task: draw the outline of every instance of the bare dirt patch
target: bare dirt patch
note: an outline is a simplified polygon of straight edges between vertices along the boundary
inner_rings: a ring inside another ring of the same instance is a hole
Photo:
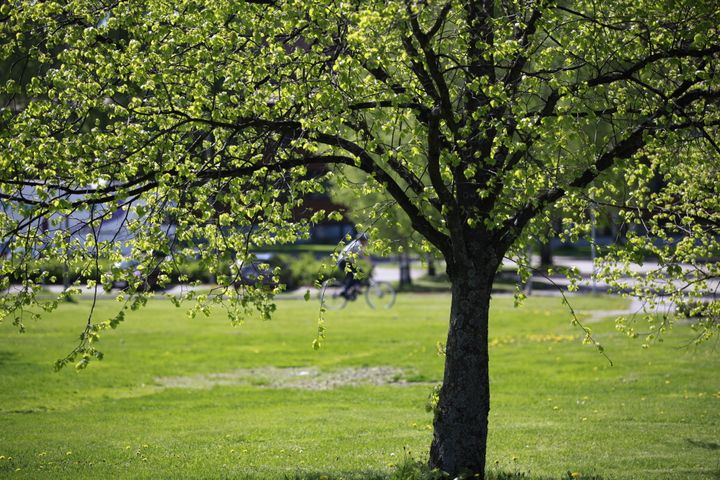
[[[315,367],[291,367],[285,368],[269,367],[238,369],[230,372],[202,374],[189,376],[159,377],[155,378],[156,384],[164,388],[208,389],[217,386],[228,386],[249,385],[263,388],[284,389],[328,390],[345,386],[366,385],[406,385],[411,384],[405,378],[405,372],[400,368],[382,366],[378,367],[356,367],[330,371],[322,371]]]

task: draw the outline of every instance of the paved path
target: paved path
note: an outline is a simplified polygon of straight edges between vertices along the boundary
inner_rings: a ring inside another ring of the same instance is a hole
[[[570,257],[556,256],[554,260],[556,266],[571,267],[576,267],[583,278],[579,282],[581,292],[606,292],[610,286],[601,282],[592,282],[591,277],[593,270],[593,264],[590,260]],[[536,274],[532,279],[533,288],[532,295],[541,296],[560,296],[559,288],[565,292],[570,281],[559,275],[548,278]],[[395,282],[399,280],[399,266],[395,263],[386,266],[382,263],[376,263],[374,271],[374,278],[381,281]],[[194,289],[208,290],[213,287],[207,284],[196,287],[177,285],[163,292],[174,295],[178,295]],[[426,266],[417,261],[411,264],[411,277],[417,280],[426,274]],[[645,262],[641,265],[634,265],[630,268],[636,272],[642,273],[651,271],[658,268],[658,264],[654,262]],[[635,301],[627,311],[617,312],[611,312],[610,314],[626,315],[642,313],[643,305],[640,301]],[[283,298],[302,298],[308,287],[302,287],[294,292],[288,292],[282,295]],[[674,304],[662,304],[654,309],[659,312],[670,312],[674,310]],[[63,290],[62,286],[53,285],[44,287],[49,291],[58,294]],[[101,288],[97,291],[100,297],[107,298],[116,296],[117,292],[106,293]],[[82,294],[84,296],[93,296],[93,289],[84,288]],[[441,273],[444,269],[443,264],[438,264],[437,268]],[[513,263],[508,261],[504,266],[512,268]],[[534,259],[534,264],[539,263],[538,259]]]
[[[375,266],[373,270],[373,279],[380,281],[397,282],[400,278],[399,266],[383,266],[381,264]],[[412,263],[410,271],[412,279],[417,279],[423,277],[426,273],[426,268],[420,262]]]

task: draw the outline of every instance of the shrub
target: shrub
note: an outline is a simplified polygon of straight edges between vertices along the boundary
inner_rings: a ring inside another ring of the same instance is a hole
[[[306,252],[298,255],[290,254],[273,255],[270,259],[253,262],[257,265],[268,264],[270,272],[278,266],[280,270],[280,283],[284,284],[288,290],[296,289],[301,286],[309,286],[321,283],[329,278],[336,278],[341,279],[345,276],[338,270],[336,265],[327,255],[318,260],[312,253]],[[212,281],[213,277],[206,267],[198,259],[181,264],[165,263],[162,268],[169,278],[171,284],[200,282],[204,284]],[[65,271],[65,266],[62,261],[39,259],[30,264],[28,274],[30,278],[39,283],[51,285],[62,285]],[[91,279],[99,279],[102,273],[113,271],[113,263],[106,259],[101,259],[99,265],[99,272],[92,266],[84,269],[76,265],[69,266],[68,273],[70,283],[78,281],[84,282]],[[219,272],[220,275],[230,275],[229,266],[232,260],[228,260],[228,271]],[[12,278],[11,282],[19,282],[21,278]]]
[[[335,264],[327,256],[322,259],[316,259],[314,255],[310,253],[303,253],[297,256],[285,255],[280,256],[285,263],[289,274],[295,287],[300,286],[308,286],[317,284],[329,278],[342,278],[342,274],[337,268]]]

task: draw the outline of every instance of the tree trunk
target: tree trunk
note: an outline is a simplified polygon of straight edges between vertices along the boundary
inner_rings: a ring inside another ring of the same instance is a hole
[[[546,271],[549,267],[553,266],[553,251],[550,239],[540,243],[540,268]]]
[[[409,286],[412,284],[412,281],[410,269],[410,260],[409,256],[407,252],[402,252],[399,256],[399,287],[401,288]]]
[[[477,474],[484,479],[490,400],[488,350],[488,316],[493,275],[496,269],[491,263],[475,261],[476,266],[464,265],[449,272],[452,283],[452,296],[451,315],[447,340],[444,377],[434,420],[434,433],[430,453],[430,466],[449,473],[452,478],[463,473]]]
[[[428,254],[427,259],[427,273],[428,277],[435,277],[436,275],[436,271],[435,262],[432,256]]]

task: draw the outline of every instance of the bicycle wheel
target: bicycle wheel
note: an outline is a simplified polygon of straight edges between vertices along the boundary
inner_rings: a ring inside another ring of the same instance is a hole
[[[342,283],[333,278],[334,279],[329,279],[323,282],[320,293],[320,300],[321,306],[329,310],[338,310],[344,308],[348,299],[341,295],[343,288]]]
[[[372,308],[391,308],[395,301],[396,293],[393,287],[388,282],[376,282],[372,281],[368,287],[365,293],[367,304]]]

